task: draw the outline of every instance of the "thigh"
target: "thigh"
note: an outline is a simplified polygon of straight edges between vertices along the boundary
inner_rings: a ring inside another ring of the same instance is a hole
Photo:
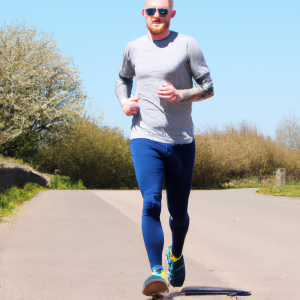
[[[194,165],[195,153],[195,142],[193,141],[192,143],[183,145],[175,145],[170,148],[169,154],[166,161],[166,183],[168,206],[170,213],[174,218],[174,214],[186,214],[187,210],[189,196],[192,183],[193,169]]]
[[[130,143],[132,157],[138,183],[139,187],[144,198],[148,195],[152,195],[156,200],[161,200],[161,193],[163,185],[163,181],[165,174],[165,165],[163,155],[163,146],[156,142],[146,139],[133,139]]]

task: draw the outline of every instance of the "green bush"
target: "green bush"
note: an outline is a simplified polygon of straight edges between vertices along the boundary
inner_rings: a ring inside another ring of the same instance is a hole
[[[137,188],[137,184],[130,152],[130,143],[118,129],[100,126],[95,122],[86,118],[81,118],[74,129],[66,134],[60,133],[60,137],[51,138],[42,148],[39,153],[38,162],[40,171],[52,174],[55,169],[59,169],[62,175],[68,176],[73,180],[77,181],[81,180],[86,188],[113,189],[132,189]]]
[[[242,122],[241,124],[235,125],[228,125],[221,129],[210,127],[198,132],[195,136],[196,148],[196,154],[193,178],[193,188],[214,187],[220,187],[225,183],[233,179],[249,177],[253,176],[260,179],[270,176],[275,176],[275,172],[277,168],[286,168],[287,172],[287,176],[289,180],[300,179],[300,171],[299,166],[296,161],[300,161],[300,150],[289,148],[274,141],[270,137],[266,137],[258,133],[255,126]]]
[[[256,127],[246,123],[235,125],[229,125],[221,129],[210,127],[195,133],[196,153],[193,180],[193,188],[229,188],[233,180],[245,179],[249,186],[248,178],[254,178],[259,184],[264,184],[264,180],[275,178],[275,172],[277,168],[287,168],[287,180],[300,180],[300,150],[292,149],[258,133]],[[68,176],[73,180],[77,182],[81,180],[84,186],[88,188],[111,189],[134,189],[138,188],[130,152],[130,143],[118,129],[100,126],[94,122],[82,117],[74,129],[66,134],[60,133],[61,137],[52,138],[49,142],[42,147],[39,156],[39,170],[43,172],[52,173],[55,169],[59,169],[62,175]]]
[[[51,187],[49,187],[53,190],[84,190],[88,189],[84,186],[82,181],[80,180],[77,182],[70,179],[70,177],[66,176],[62,176],[55,174],[56,175],[51,175],[47,174],[49,177],[50,175],[51,183]]]
[[[0,155],[7,157],[21,158],[26,160],[26,159],[31,157],[36,153],[38,152],[40,137],[45,134],[41,132],[37,133],[29,130],[28,131],[24,130],[22,134],[19,135],[12,140],[7,142],[4,144],[0,145]]]

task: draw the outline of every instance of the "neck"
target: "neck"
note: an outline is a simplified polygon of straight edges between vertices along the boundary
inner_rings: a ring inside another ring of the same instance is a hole
[[[167,28],[164,32],[160,33],[152,33],[150,30],[150,33],[152,37],[153,40],[160,40],[165,38],[169,36],[170,34],[170,30],[168,29]]]

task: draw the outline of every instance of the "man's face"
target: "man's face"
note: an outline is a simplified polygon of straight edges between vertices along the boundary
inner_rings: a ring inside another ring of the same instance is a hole
[[[169,5],[169,1],[167,0],[146,0],[145,5],[145,10],[149,8],[153,8],[160,9],[160,8],[164,9],[168,9],[169,11],[167,15],[163,17],[159,15],[158,11],[152,16],[148,16],[146,11],[145,13],[145,17],[147,26],[151,33],[161,33],[168,29],[170,25],[170,19],[174,17],[174,15]]]

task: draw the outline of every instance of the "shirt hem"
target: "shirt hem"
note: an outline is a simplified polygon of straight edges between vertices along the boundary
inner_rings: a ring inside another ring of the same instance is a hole
[[[181,139],[173,139],[170,137],[161,137],[157,135],[153,134],[148,134],[144,132],[131,132],[130,140],[143,138],[166,144],[189,144],[193,142],[194,138],[195,137],[191,136],[188,138],[180,140]]]

